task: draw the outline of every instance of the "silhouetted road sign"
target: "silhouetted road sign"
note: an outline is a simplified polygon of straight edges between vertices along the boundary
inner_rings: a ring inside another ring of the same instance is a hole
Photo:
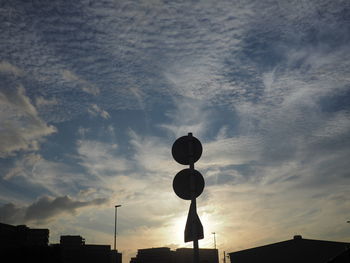
[[[192,198],[191,183],[191,175],[193,172],[194,180],[194,186],[195,198],[197,198],[203,191],[205,182],[203,177],[199,171],[195,170],[188,169],[184,169],[179,172],[176,175],[173,181],[173,187],[174,191],[178,197],[179,197],[186,200],[191,200]]]
[[[185,228],[184,238],[185,242],[188,242],[196,240],[203,239],[204,237],[203,227],[197,213],[193,203],[191,203]]]
[[[204,178],[198,171],[194,169],[194,163],[200,159],[203,150],[201,143],[197,138],[193,137],[192,133],[188,133],[188,135],[178,138],[174,143],[172,147],[172,154],[174,159],[179,163],[185,165],[189,165],[189,169],[185,169],[177,173],[173,181],[173,188],[177,196],[186,200],[191,200],[191,203],[185,229],[184,236],[185,242],[193,241],[193,263],[199,263],[199,251],[198,240],[204,238],[203,227],[197,214],[196,207],[196,199],[202,192],[204,188]]]
[[[182,136],[175,141],[172,147],[172,155],[175,160],[179,163],[185,165],[186,165],[190,164],[190,160],[191,154],[190,150],[192,150],[193,162],[194,163],[199,160],[202,154],[202,146],[200,141],[196,138],[192,136],[191,137],[187,136]],[[192,149],[189,148],[191,147]]]

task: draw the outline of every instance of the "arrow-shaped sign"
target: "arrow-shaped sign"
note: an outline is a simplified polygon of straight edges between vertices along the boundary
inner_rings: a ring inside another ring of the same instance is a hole
[[[191,203],[186,224],[185,229],[184,238],[185,242],[189,242],[192,241],[202,239],[204,238],[203,227],[196,211],[195,207],[192,202]],[[197,238],[194,237],[198,236],[197,237]]]

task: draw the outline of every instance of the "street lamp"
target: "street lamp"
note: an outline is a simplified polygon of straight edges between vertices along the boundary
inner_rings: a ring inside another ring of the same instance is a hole
[[[117,208],[122,206],[120,205],[115,205],[115,221],[114,236],[114,250],[116,250],[116,243],[117,227]]]
[[[216,250],[216,233],[214,232],[211,233],[214,235],[214,247]]]

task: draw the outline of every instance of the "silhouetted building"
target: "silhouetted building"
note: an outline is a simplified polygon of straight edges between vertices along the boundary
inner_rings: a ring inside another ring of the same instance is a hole
[[[219,262],[218,255],[218,250],[216,249],[206,249],[202,248],[204,249],[199,249],[199,262],[202,263],[217,263]],[[192,263],[193,261],[193,249],[189,248],[178,248],[180,249],[176,249],[175,263]]]
[[[189,248],[180,248],[173,251],[166,247],[162,247],[158,248],[139,249],[136,257],[130,259],[130,263],[193,263],[193,249]],[[218,263],[218,249],[199,249],[199,259],[200,263]]]
[[[70,249],[79,248],[85,245],[85,239],[80,236],[76,235],[65,235],[60,237],[60,244],[62,248],[66,248]]]
[[[299,234],[291,240],[271,244],[254,248],[229,253],[231,263],[255,263],[259,262],[280,263],[280,262],[289,263],[295,262],[302,263],[307,263],[311,262],[316,263],[324,263],[328,262],[337,263],[350,262],[349,252],[346,252],[350,246],[350,243],[327,241],[304,239]]]
[[[24,262],[29,263],[33,262],[38,263],[97,263],[122,263],[122,254],[110,249],[110,245],[97,245],[85,244],[85,240],[80,236],[61,236],[59,244],[48,245],[49,235],[49,229],[31,229],[24,225],[16,226],[0,223],[0,258],[1,262],[22,263]]]
[[[122,263],[122,253],[120,253],[116,250],[111,250],[111,263]]]
[[[131,259],[136,263],[173,263],[173,255],[174,251],[171,251],[170,248],[165,247],[161,247],[159,248],[158,248],[139,249],[136,258]]]
[[[11,225],[0,223],[0,248],[7,248],[30,247],[47,247],[49,238],[49,229],[31,229],[24,225],[13,226]]]
[[[29,263],[33,262],[40,263],[52,262],[53,263],[60,262],[60,248],[48,246],[49,234],[49,229],[32,229],[24,225],[15,226],[6,224],[0,223],[0,253],[2,262],[9,262],[13,263],[20,262],[25,262]]]
[[[102,263],[121,263],[121,254],[116,251],[111,251],[110,245],[97,245],[85,244],[85,240],[80,236],[61,236],[60,240],[61,254],[62,263],[75,263],[79,262],[88,263],[93,263],[97,262]]]

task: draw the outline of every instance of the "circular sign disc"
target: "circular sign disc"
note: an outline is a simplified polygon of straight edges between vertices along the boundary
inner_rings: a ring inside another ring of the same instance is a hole
[[[179,197],[186,200],[191,200],[191,176],[192,170],[190,169],[184,169],[177,173],[173,181],[173,187],[174,191],[178,197]],[[203,177],[199,171],[195,170],[193,171],[195,180],[194,179],[195,185],[195,197],[197,198],[203,191],[205,182]]]
[[[190,158],[191,156],[190,149],[192,149],[193,163],[194,163],[199,160],[202,154],[202,147],[201,142],[195,137],[191,136],[182,136],[175,141],[172,147],[172,155],[175,160],[179,163],[185,165],[191,164],[190,163]]]

